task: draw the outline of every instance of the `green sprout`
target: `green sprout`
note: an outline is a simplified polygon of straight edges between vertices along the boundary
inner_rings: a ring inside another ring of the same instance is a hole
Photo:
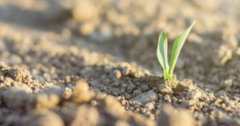
[[[182,47],[186,40],[188,35],[190,32],[192,28],[195,23],[194,21],[191,26],[184,32],[179,35],[175,40],[173,44],[172,51],[171,50],[170,65],[168,62],[168,45],[167,34],[165,32],[161,32],[159,36],[157,50],[157,57],[163,69],[163,72],[164,80],[171,80],[173,76],[173,73],[177,60]]]

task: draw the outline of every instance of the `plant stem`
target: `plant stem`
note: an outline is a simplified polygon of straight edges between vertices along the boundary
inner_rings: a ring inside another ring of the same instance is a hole
[[[164,80],[171,80],[172,79],[172,75],[165,71],[164,74]]]

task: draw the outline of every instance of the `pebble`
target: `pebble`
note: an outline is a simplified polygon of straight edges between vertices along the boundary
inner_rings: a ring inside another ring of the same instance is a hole
[[[149,91],[139,95],[132,99],[131,100],[131,101],[136,103],[143,104],[150,102],[156,101],[158,97],[157,98],[157,94],[153,91],[151,90]]]
[[[187,93],[186,97],[189,99],[193,99],[196,100],[202,97],[203,93],[202,95],[202,92],[196,89],[192,90],[191,91]]]
[[[130,71],[131,70],[127,67],[124,67],[121,72],[123,72],[121,73],[125,76],[129,75]]]
[[[114,77],[117,79],[121,79],[122,76],[121,71],[117,70],[114,70],[113,73],[114,73]]]
[[[225,89],[230,90],[232,85],[233,85],[233,80],[232,79],[229,79],[225,80],[222,84],[221,82],[220,87]]]
[[[160,84],[158,87],[158,89],[159,93],[164,94],[172,94],[173,93],[172,89],[169,85],[165,84]]]
[[[174,88],[174,91],[177,92],[181,92],[186,91],[190,89],[194,89],[195,88],[191,80],[185,80],[181,81],[181,82],[177,84],[176,88]]]
[[[172,101],[171,97],[169,95],[165,95],[164,97],[164,101],[168,102],[169,103],[173,102]]]
[[[140,89],[137,89],[133,91],[132,95],[136,95],[135,96],[143,93],[142,92]]]
[[[30,81],[31,81],[32,78],[30,73],[26,69],[20,68],[13,68],[7,71],[7,76],[12,78],[14,80],[20,82],[26,83]]]
[[[154,103],[152,102],[148,103],[144,106],[149,110],[155,109],[154,108]]]
[[[145,84],[141,86],[141,90],[144,92],[148,90],[149,88],[147,84]]]

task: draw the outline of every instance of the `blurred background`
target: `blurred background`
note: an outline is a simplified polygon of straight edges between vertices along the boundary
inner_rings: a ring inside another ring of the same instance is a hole
[[[170,44],[179,33],[184,31],[195,19],[196,23],[183,49],[177,64],[176,73],[179,78],[190,78],[201,83],[218,83],[230,78],[236,80],[240,79],[238,73],[240,72],[239,61],[240,52],[239,43],[240,38],[239,33],[240,27],[238,23],[240,18],[240,13],[239,8],[240,4],[240,0],[232,0],[230,1],[222,0],[128,0],[0,0],[0,60],[11,64],[23,64],[34,65],[33,61],[29,61],[25,56],[25,53],[34,53],[28,48],[40,51],[44,50],[52,53],[57,52],[62,52],[58,50],[71,51],[72,47],[80,49],[86,49],[98,53],[107,54],[124,61],[133,62],[147,69],[152,73],[161,74],[161,69],[155,54],[156,50],[157,40],[159,32],[164,31],[168,33],[169,40]],[[58,47],[63,45],[65,48]]]

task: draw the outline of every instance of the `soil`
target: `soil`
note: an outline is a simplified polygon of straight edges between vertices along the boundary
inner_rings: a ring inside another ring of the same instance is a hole
[[[123,0],[119,1],[105,0],[43,0],[39,1],[33,0],[0,0],[0,125],[5,126],[122,126],[233,126],[240,126],[240,42],[240,27],[237,22],[240,18],[240,13],[238,9],[240,2],[236,0],[227,1],[223,0],[177,0],[140,0]],[[168,32],[170,46],[176,36],[190,25],[194,19],[196,23],[190,35],[182,50],[176,66],[174,79],[170,81],[163,81],[162,70],[157,60],[155,52],[157,43],[157,38],[160,31]]]

